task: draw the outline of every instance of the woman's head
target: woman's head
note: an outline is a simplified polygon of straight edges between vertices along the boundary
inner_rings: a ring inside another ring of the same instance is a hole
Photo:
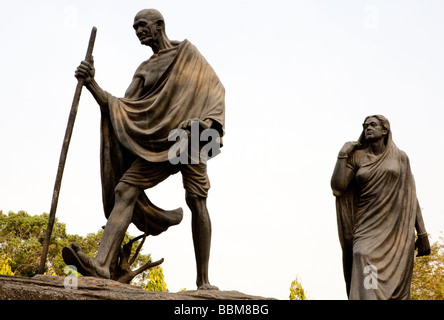
[[[365,118],[363,125],[363,132],[361,137],[366,141],[370,141],[379,139],[383,138],[386,145],[390,134],[390,124],[387,118],[381,115],[370,115]]]

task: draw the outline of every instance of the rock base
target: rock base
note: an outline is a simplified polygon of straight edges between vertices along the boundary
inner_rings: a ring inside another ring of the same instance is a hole
[[[205,290],[193,290],[176,293],[145,291],[140,287],[121,283],[111,280],[102,279],[91,277],[80,277],[76,278],[46,275],[37,275],[31,278],[12,276],[0,275],[0,300],[274,300],[276,299],[250,295],[235,291]]]

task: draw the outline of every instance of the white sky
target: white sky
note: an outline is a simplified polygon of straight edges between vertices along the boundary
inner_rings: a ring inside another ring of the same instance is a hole
[[[76,83],[73,72],[84,57],[91,28],[96,25],[98,30],[94,52],[97,81],[106,91],[122,97],[137,66],[151,55],[150,48],[141,46],[132,29],[133,16],[140,10],[149,7],[158,9],[165,16],[167,34],[171,40],[189,39],[210,62],[226,88],[226,134],[221,155],[210,161],[208,170],[212,186],[208,200],[213,232],[209,279],[222,290],[237,290],[249,294],[288,299],[290,282],[298,276],[311,299],[346,299],[340,247],[337,235],[335,201],[330,188],[330,179],[338,151],[346,141],[358,139],[365,115],[383,114],[390,120],[395,143],[409,155],[427,230],[436,241],[444,225],[443,107],[444,97],[444,3],[440,1],[330,1],[250,0],[196,1],[18,1],[2,2],[0,13],[0,82],[2,105],[0,112],[0,208],[3,212],[24,210],[31,214],[49,212],[60,151]],[[66,224],[69,233],[84,235],[96,231],[106,223],[102,210],[99,168],[99,109],[89,92],[83,90],[64,175],[57,213],[58,220]],[[168,288],[172,293],[182,288],[195,289],[195,264],[191,233],[191,214],[185,203],[181,177],[178,173],[147,193],[157,206],[167,209],[181,207],[185,210],[183,222],[157,237],[149,237],[144,249],[155,259],[166,258],[163,267]],[[129,232],[135,236],[141,233],[132,226]]]

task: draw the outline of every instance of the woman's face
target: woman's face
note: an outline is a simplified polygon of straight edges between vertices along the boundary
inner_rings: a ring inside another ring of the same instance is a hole
[[[369,117],[371,118],[366,119],[363,125],[364,129],[365,139],[369,141],[373,141],[378,140],[386,136],[388,132],[386,129],[385,130],[378,119],[374,117]]]

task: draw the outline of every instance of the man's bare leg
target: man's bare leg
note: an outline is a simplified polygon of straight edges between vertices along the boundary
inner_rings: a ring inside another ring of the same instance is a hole
[[[92,259],[88,257],[77,247],[76,252],[79,257],[100,276],[106,278],[110,278],[110,269],[112,260],[117,254],[129,225],[131,223],[134,207],[140,192],[139,188],[120,181],[115,189],[115,204],[106,224],[105,228],[98,250],[96,257]]]
[[[210,285],[208,275],[209,258],[210,254],[211,238],[211,223],[206,204],[206,198],[201,197],[187,191],[186,194],[186,201],[192,213],[192,231],[196,261],[197,271],[197,278],[196,282],[198,289],[210,289],[217,290],[217,287]]]
[[[119,182],[115,189],[115,204],[106,224],[105,228],[95,260],[101,265],[108,269],[110,266],[113,259],[119,250],[125,234],[132,219],[134,207],[138,197],[140,190],[138,187],[130,185],[124,182]]]

